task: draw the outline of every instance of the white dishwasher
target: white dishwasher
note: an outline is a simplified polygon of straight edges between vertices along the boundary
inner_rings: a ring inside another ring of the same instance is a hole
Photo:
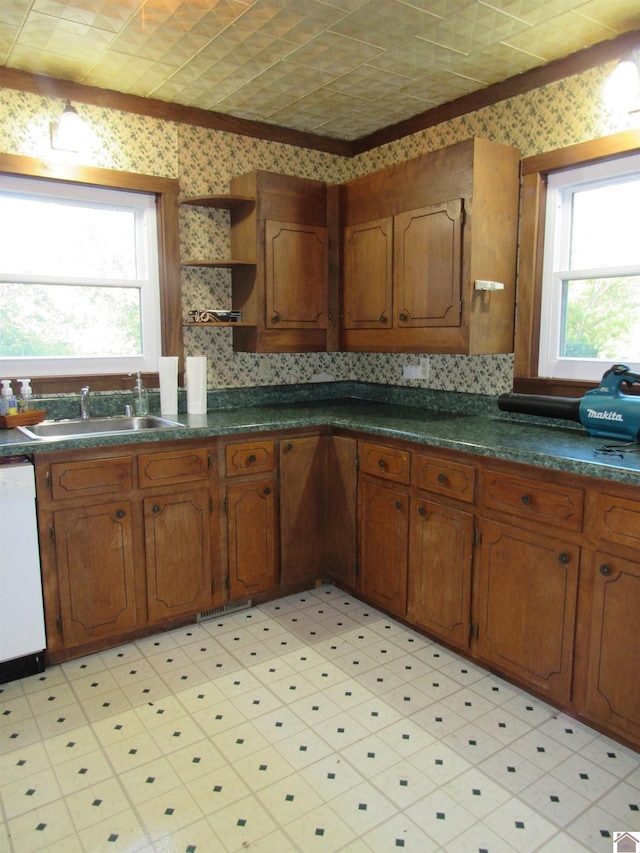
[[[5,459],[0,461],[0,684],[44,670],[45,631],[36,514],[34,469],[30,462]]]

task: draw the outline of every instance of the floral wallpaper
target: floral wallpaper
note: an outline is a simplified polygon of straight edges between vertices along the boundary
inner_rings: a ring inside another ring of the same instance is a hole
[[[640,126],[640,114],[613,115],[602,104],[601,88],[613,65],[599,67],[405,137],[351,159],[273,142],[76,103],[87,129],[83,150],[78,155],[50,149],[50,123],[58,120],[64,101],[8,89],[0,89],[0,152],[180,179],[183,196],[227,192],[230,178],[257,168],[337,183],[476,135],[518,147],[524,157]],[[232,352],[231,330],[206,328],[185,329],[185,355],[207,355],[210,388],[302,383],[332,378],[495,395],[511,388],[513,364],[511,355],[487,356],[430,355],[429,380],[403,380],[403,366],[418,363],[418,354],[327,353],[263,355]],[[181,207],[181,257],[229,256],[229,220],[227,211]],[[228,307],[230,303],[230,275],[227,271],[182,267],[182,294],[184,318],[190,309]]]

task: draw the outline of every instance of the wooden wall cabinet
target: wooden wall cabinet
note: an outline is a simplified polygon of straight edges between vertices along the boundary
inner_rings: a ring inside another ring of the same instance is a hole
[[[513,351],[519,172],[519,150],[482,139],[471,139],[358,178],[340,185],[341,261],[341,348],[345,350],[484,354]],[[499,281],[505,287],[499,291],[476,290],[475,280]]]
[[[247,257],[255,260],[255,266],[243,265],[233,271],[233,308],[243,312],[243,316],[253,324],[234,327],[233,336],[234,350],[252,352],[309,352],[337,349],[337,332],[333,332],[337,288],[330,236],[336,220],[330,212],[332,190],[322,181],[276,174],[259,170],[231,179],[231,193],[256,198],[255,206],[249,210],[231,212],[231,244],[233,257]]]

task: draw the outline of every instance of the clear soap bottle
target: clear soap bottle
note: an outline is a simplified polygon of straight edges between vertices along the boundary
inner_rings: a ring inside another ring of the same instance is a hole
[[[144,387],[141,376],[140,371],[138,371],[134,389],[134,414],[137,416],[145,416],[149,414],[149,402],[147,389]]]

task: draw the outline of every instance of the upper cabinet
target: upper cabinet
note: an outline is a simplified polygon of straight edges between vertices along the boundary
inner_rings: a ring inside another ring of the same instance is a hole
[[[471,139],[347,182],[340,187],[341,263],[341,349],[373,351],[407,351],[479,354],[513,351],[519,174],[520,155],[518,149],[480,139]]]
[[[261,171],[256,171],[231,179],[231,194],[257,199],[250,208],[231,208],[231,253],[234,258],[252,258],[256,265],[243,265],[233,269],[232,308],[242,311],[243,318],[253,324],[234,328],[234,350],[252,352],[290,352],[323,351],[336,348],[338,335],[332,332],[332,317],[337,314],[337,304],[332,311],[332,300],[337,303],[337,286],[331,287],[330,271],[335,265],[330,264],[331,226],[329,209],[332,190],[324,182]]]

